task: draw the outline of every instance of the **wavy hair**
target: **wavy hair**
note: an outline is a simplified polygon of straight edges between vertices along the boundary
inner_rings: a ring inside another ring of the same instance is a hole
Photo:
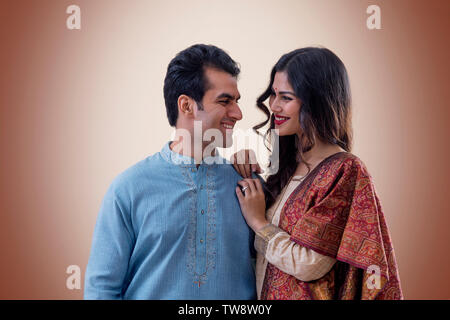
[[[310,164],[305,161],[303,154],[311,149],[315,144],[317,139],[336,145],[350,153],[352,145],[351,100],[350,86],[346,69],[342,61],[331,51],[325,48],[313,47],[307,47],[292,51],[282,56],[272,69],[269,86],[257,99],[257,107],[266,114],[267,119],[253,127],[254,131],[264,137],[265,144],[271,153],[269,168],[273,165],[273,151],[270,147],[271,141],[271,129],[275,128],[273,115],[264,103],[271,95],[275,74],[279,72],[285,72],[294,92],[301,102],[299,118],[301,130],[300,138],[297,134],[279,137],[279,171],[267,177],[266,190],[266,207],[270,207],[294,173],[299,163],[304,162],[308,169],[308,174],[311,169]],[[264,135],[258,131],[270,121],[270,126]]]

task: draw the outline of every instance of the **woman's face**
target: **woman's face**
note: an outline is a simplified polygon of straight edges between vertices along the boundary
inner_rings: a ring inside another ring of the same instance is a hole
[[[284,136],[288,135],[299,134],[301,131],[299,120],[299,115],[301,104],[300,99],[296,96],[292,87],[288,80],[287,73],[283,72],[277,72],[275,75],[272,87],[272,93],[269,99],[269,105],[275,117],[274,121],[275,125],[275,129],[279,129],[279,136]]]

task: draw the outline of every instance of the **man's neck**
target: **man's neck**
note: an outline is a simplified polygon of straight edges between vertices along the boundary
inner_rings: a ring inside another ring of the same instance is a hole
[[[216,149],[213,149],[213,154],[204,154],[206,146],[202,141],[195,141],[189,142],[182,139],[178,139],[171,142],[169,148],[174,152],[182,155],[188,157],[192,158],[197,167],[197,169],[202,162],[205,157],[214,156],[216,155]]]

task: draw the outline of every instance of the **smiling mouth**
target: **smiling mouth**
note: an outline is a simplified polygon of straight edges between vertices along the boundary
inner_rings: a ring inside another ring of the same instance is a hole
[[[231,130],[234,128],[234,124],[227,123],[223,123],[222,121],[221,125],[226,129]]]
[[[274,121],[276,125],[280,125],[284,123],[285,122],[290,119],[289,117],[275,116],[275,117]]]

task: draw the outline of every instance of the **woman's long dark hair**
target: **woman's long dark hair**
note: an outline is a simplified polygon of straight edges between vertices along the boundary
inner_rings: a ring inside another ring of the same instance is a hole
[[[316,139],[339,146],[346,151],[350,153],[352,142],[351,113],[351,95],[347,71],[341,60],[332,52],[326,48],[308,47],[290,52],[282,56],[271,71],[269,87],[257,98],[257,107],[267,115],[267,119],[253,128],[258,134],[263,135],[257,130],[263,127],[270,121],[270,126],[263,136],[267,147],[273,154],[274,150],[270,150],[271,138],[271,129],[275,128],[274,117],[264,103],[271,95],[275,74],[279,72],[286,72],[289,81],[296,95],[301,101],[299,120],[302,132],[300,139],[296,134],[288,136],[279,137],[279,148],[278,171],[267,178],[266,189],[266,208],[270,207],[294,173],[299,163],[304,162],[310,172],[310,166],[304,159],[303,154],[308,151],[315,145]],[[271,158],[269,169],[275,164]]]

